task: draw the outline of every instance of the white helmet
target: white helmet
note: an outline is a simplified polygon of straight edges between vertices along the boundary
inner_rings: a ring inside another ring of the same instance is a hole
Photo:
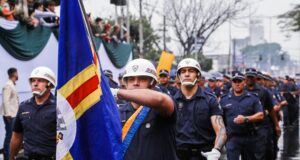
[[[136,59],[131,61],[130,61],[127,65],[125,69],[125,73],[123,77],[124,78],[136,76],[147,76],[152,78],[157,82],[156,70],[154,66],[149,60],[143,59]]]
[[[199,73],[198,74],[199,77],[201,74],[201,69],[200,64],[194,59],[190,58],[186,58],[182,60],[181,60],[178,65],[177,68],[177,76],[178,76],[180,81],[182,85],[187,86],[194,86],[196,83],[198,79],[197,78],[192,82],[187,82],[181,81],[183,80],[179,77],[180,71],[180,69],[187,67],[195,68]]]
[[[200,72],[198,73],[201,73],[201,69],[200,64],[194,59],[190,58],[186,58],[182,60],[181,60],[178,65],[177,68],[177,74],[179,74],[179,70],[182,68],[187,67],[191,67],[196,69]]]
[[[54,87],[56,86],[55,79],[55,75],[53,71],[49,68],[47,67],[42,66],[38,67],[34,69],[33,70],[31,73],[30,78],[29,76],[29,81],[32,78],[41,78],[49,81]]]

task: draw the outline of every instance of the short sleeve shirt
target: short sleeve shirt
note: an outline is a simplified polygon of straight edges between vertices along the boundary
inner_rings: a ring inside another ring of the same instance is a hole
[[[254,124],[252,123],[248,123],[238,124],[234,123],[234,117],[235,119],[238,115],[249,116],[253,115],[259,112],[263,112],[263,109],[258,97],[250,93],[244,93],[244,94],[240,96],[236,96],[231,92],[226,95],[222,96],[220,103],[221,106],[223,110],[223,115],[227,130],[228,135],[233,134],[246,134],[254,130]]]
[[[250,89],[246,87],[246,91],[247,91],[256,95],[259,99],[263,107],[263,110],[267,110],[270,113],[273,109],[274,103],[273,98],[269,91],[265,88],[256,84],[253,90],[250,90]],[[261,122],[258,122],[255,124],[265,126],[270,125],[270,119],[268,118],[263,118],[265,119]]]
[[[17,114],[13,128],[13,132],[23,133],[24,147],[25,155],[39,154],[40,155],[51,156],[55,155],[56,147],[56,98],[51,94],[47,101],[42,105],[37,105],[35,101],[34,97],[21,103]]]
[[[222,111],[216,98],[213,94],[206,91],[199,87],[195,95],[190,99],[186,99],[182,92],[178,91],[175,96],[176,105],[177,109],[176,138],[176,143],[177,147],[196,147],[211,146],[214,142],[216,136],[211,123],[211,116],[218,115],[222,115]]]

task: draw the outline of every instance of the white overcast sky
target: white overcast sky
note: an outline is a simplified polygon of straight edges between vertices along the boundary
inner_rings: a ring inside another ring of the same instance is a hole
[[[263,20],[264,28],[264,38],[269,42],[276,42],[281,44],[282,48],[295,58],[294,59],[300,61],[300,33],[290,32],[284,32],[279,28],[278,21],[277,16],[293,8],[294,4],[300,4],[300,0],[247,0],[251,2],[251,12],[255,12],[251,16],[256,18],[258,17]],[[213,34],[208,44],[204,49],[205,54],[228,54],[229,42],[229,25],[230,24],[226,23],[218,29],[216,33]],[[99,16],[105,18],[114,18],[115,14],[115,7],[110,4],[110,0],[84,0],[85,6],[87,11],[91,12],[93,17]],[[236,22],[233,22],[231,34],[232,38],[244,38],[249,35],[248,27],[247,22],[249,22],[249,18],[245,18]],[[163,6],[164,0],[142,0],[151,5],[156,5],[158,11],[163,11]],[[138,4],[139,0],[130,0],[130,13],[138,15]],[[152,23],[155,29],[159,29],[159,27],[162,23],[162,16],[154,15]],[[171,48],[177,55],[179,51],[175,43],[170,43],[168,47]]]

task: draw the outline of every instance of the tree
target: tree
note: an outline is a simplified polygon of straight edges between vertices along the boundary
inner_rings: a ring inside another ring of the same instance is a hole
[[[158,46],[159,37],[154,31],[149,20],[145,17],[143,17],[143,21],[142,19],[143,25],[144,42],[144,46],[143,50],[144,50],[143,58],[156,61],[159,59],[161,51]],[[134,16],[131,20],[130,25],[131,23],[130,29],[131,37],[134,48],[134,54],[135,52],[134,58],[138,58],[140,56],[136,53],[140,53],[139,50],[139,29],[138,31],[139,25],[139,19],[136,19]]]
[[[281,15],[279,15],[279,18],[282,20],[278,23],[280,23],[282,28],[285,30],[300,31],[300,4],[297,5],[291,10]]]
[[[198,52],[201,52],[204,44],[205,44],[213,32],[220,26],[229,19],[235,17],[237,14],[245,9],[245,3],[242,2],[242,0],[215,0],[211,1],[203,0],[189,0],[188,2],[185,0],[169,0],[167,7],[167,19],[170,25],[173,29],[177,38],[183,49],[183,56],[192,54],[193,44],[197,39],[201,39],[201,45],[198,49]]]

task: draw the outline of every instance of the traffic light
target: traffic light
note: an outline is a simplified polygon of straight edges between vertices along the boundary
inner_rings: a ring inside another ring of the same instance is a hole
[[[126,0],[111,0],[110,2],[111,4],[115,4],[117,6],[125,6],[126,4]]]
[[[262,55],[259,55],[259,61],[262,61]]]
[[[284,54],[281,54],[280,56],[282,61],[286,60],[285,59]]]

